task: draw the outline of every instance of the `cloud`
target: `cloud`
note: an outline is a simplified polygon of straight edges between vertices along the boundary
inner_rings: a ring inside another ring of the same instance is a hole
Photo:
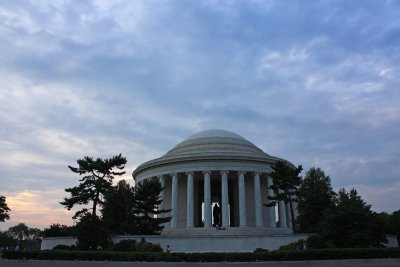
[[[396,182],[397,183],[390,184],[385,186],[381,185],[367,185],[363,184],[347,185],[345,188],[347,191],[355,187],[358,193],[366,203],[372,205],[372,210],[379,212],[386,212],[390,213],[399,210],[398,204],[400,200],[400,197],[398,193],[400,189],[400,183]]]
[[[73,186],[78,180],[66,167],[84,156],[107,157],[120,153],[128,158],[127,170],[131,171],[144,161],[159,157],[185,138],[198,131],[211,128],[222,128],[237,132],[271,154],[285,158],[297,165],[322,167],[331,177],[335,186],[358,184],[368,186],[393,184],[400,175],[399,164],[399,84],[398,31],[400,24],[398,17],[399,6],[394,2],[365,1],[362,6],[349,2],[288,3],[280,1],[205,1],[188,3],[173,1],[156,2],[136,1],[76,1],[5,1],[0,8],[0,124],[0,176],[0,188],[12,194]],[[132,180],[128,172],[124,178]]]
[[[11,210],[10,219],[1,225],[2,230],[19,223],[24,223],[31,227],[43,228],[43,226],[47,226],[53,223],[57,223],[71,225],[71,212],[69,212],[56,202],[53,201],[60,198],[60,195],[63,195],[62,190],[53,188],[52,190],[24,190],[20,192],[8,194],[6,201]]]

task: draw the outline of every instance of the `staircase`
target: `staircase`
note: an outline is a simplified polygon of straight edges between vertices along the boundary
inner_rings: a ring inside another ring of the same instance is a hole
[[[266,236],[272,236],[293,235],[291,228],[284,228],[248,227],[230,227],[220,230],[214,227],[210,228],[177,228],[173,229],[169,228],[165,228],[161,234],[161,236],[181,236],[179,237],[188,236],[231,236],[229,237],[235,236],[239,237],[252,236],[259,236],[257,237]]]

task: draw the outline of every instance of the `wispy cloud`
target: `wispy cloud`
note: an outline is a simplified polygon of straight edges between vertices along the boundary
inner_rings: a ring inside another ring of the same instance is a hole
[[[209,128],[222,128],[239,133],[269,153],[308,167],[315,166],[324,168],[336,187],[355,185],[362,187],[381,186],[383,191],[394,186],[399,176],[400,137],[399,44],[400,21],[398,14],[400,7],[395,1],[364,1],[362,5],[346,1],[313,2],[255,1],[202,1],[198,2],[98,1],[3,1],[0,10],[0,151],[0,194],[15,196],[30,191],[37,200],[41,190],[58,192],[77,183],[77,178],[66,168],[82,156],[108,157],[121,152],[128,158],[127,170],[131,172],[144,161],[160,156],[186,137],[197,131]],[[46,201],[58,203],[59,197],[44,194]],[[132,180],[128,172],[123,178]],[[374,205],[378,198],[370,198]],[[21,212],[17,218],[25,220]]]
[[[355,187],[357,191],[364,201],[371,205],[372,210],[379,212],[386,212],[391,213],[391,212],[399,210],[398,204],[400,200],[400,196],[396,193],[400,190],[400,183],[397,182],[390,185],[392,186],[378,185],[371,185],[361,184],[347,185],[345,188],[346,190],[350,190]],[[341,188],[337,188],[338,191]]]
[[[53,202],[62,194],[60,189],[55,189],[51,190],[26,190],[16,193],[8,194],[7,199],[7,203],[11,210],[10,216],[10,220],[5,223],[2,227],[3,228],[19,223],[26,223],[28,226],[33,227],[43,228],[43,226],[47,226],[53,223],[71,224],[70,216],[72,212],[69,212],[56,202]]]

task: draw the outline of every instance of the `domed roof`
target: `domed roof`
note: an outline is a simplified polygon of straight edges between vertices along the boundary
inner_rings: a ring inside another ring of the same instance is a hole
[[[182,142],[178,144],[165,155],[161,158],[180,157],[207,156],[221,156],[225,155],[238,156],[253,156],[262,157],[269,156],[252,143],[235,133],[229,131],[216,129],[212,129],[199,132],[189,137]]]
[[[215,129],[211,129],[209,130],[204,130],[192,135],[186,139],[184,141],[189,140],[201,138],[211,138],[215,137],[228,138],[234,138],[238,139],[245,140],[243,137],[237,134],[226,130]]]
[[[226,130],[213,129],[199,132],[187,138],[169,151],[161,157],[146,162],[137,167],[132,174],[134,179],[137,181],[151,177],[177,172],[214,170],[242,170],[264,172],[271,172],[270,166],[281,159],[267,154],[248,140],[237,134]]]

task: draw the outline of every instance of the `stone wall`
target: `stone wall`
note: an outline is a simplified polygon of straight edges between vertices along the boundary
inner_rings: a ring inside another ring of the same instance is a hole
[[[278,249],[279,247],[300,239],[306,239],[308,235],[286,235],[264,236],[215,236],[211,235],[197,236],[116,236],[112,238],[114,243],[117,243],[122,240],[130,239],[140,241],[143,237],[146,242],[160,244],[164,251],[167,249],[167,245],[169,245],[170,250],[174,252],[251,252],[258,248],[262,248],[271,250]],[[44,238],[42,241],[41,250],[51,249],[60,244],[67,245],[72,245],[76,243],[76,239],[72,237],[61,237],[59,238]]]

